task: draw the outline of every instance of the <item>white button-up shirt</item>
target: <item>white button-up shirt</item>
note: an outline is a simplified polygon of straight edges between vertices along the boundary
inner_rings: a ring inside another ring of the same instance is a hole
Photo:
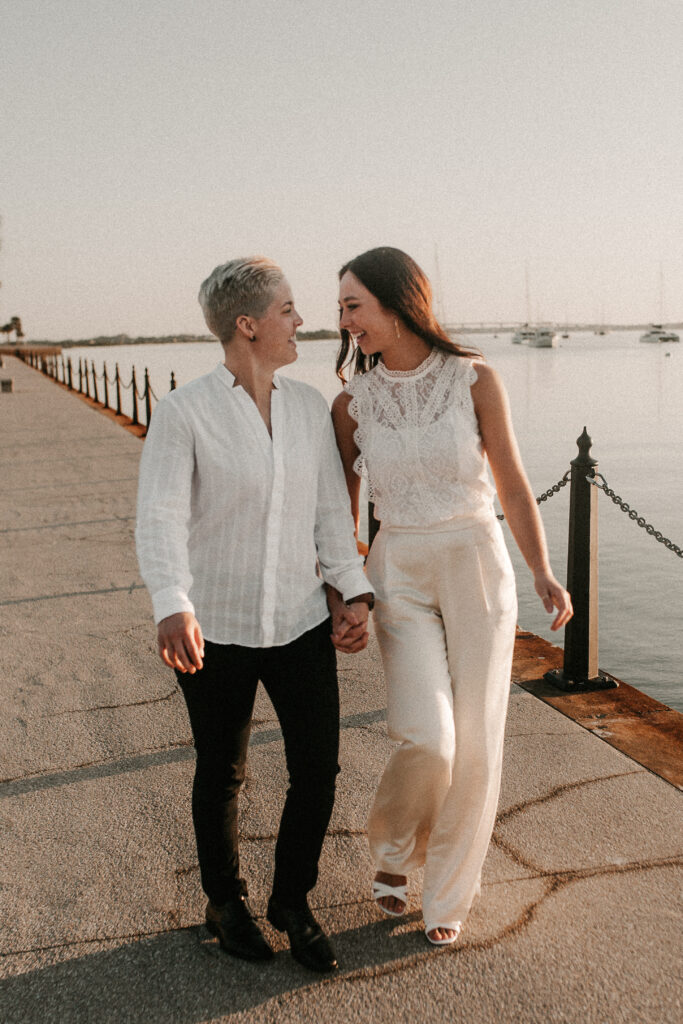
[[[166,395],[155,408],[141,458],[136,535],[139,569],[152,597],[155,622],[180,611],[194,612],[208,641],[254,647],[282,646],[322,622],[328,615],[323,580],[338,588],[345,600],[370,591],[357,550],[348,495],[327,404],[321,393],[303,383],[276,375],[271,400],[272,439],[255,404],[223,364],[214,371]]]

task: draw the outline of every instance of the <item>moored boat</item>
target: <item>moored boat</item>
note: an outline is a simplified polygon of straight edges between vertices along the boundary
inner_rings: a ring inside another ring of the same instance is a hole
[[[529,347],[536,348],[550,348],[557,347],[557,337],[555,332],[548,328],[537,328],[533,333],[532,337],[528,339],[527,343]]]
[[[531,327],[527,324],[525,324],[514,333],[512,337],[512,344],[525,344],[529,342],[530,338],[534,337],[536,333],[535,328]]]
[[[658,324],[653,324],[648,331],[641,335],[640,341],[647,343],[664,343],[679,342],[680,338],[678,334],[671,330],[667,330]]]

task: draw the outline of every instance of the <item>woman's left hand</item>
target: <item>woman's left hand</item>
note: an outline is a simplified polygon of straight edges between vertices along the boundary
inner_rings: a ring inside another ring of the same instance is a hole
[[[546,611],[550,613],[557,608],[557,614],[550,628],[555,631],[564,626],[574,614],[570,595],[567,591],[555,578],[551,572],[540,571],[534,574],[534,583],[536,591],[541,599]]]

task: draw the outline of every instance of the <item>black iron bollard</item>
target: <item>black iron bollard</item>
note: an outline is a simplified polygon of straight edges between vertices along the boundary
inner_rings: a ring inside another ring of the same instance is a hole
[[[116,411],[117,415],[121,415],[121,401],[120,378],[119,366],[117,362],[115,365],[115,374],[116,396]]]
[[[104,398],[103,403],[105,408],[108,409],[109,407],[108,380],[107,373],[106,362],[103,362],[103,384]]]
[[[99,403],[99,399],[97,385],[97,380],[96,371],[95,367],[94,360],[91,360],[92,381],[93,385],[93,397],[95,401]]]
[[[144,390],[146,425],[149,429],[151,418],[151,390],[148,369],[145,367],[144,378],[145,381]]]
[[[372,501],[368,501],[368,550],[369,550],[380,527],[380,522],[375,518],[374,511],[374,504]]]
[[[176,382],[175,375],[173,371],[171,371],[170,386],[170,390],[172,391],[176,389]]]
[[[72,362],[70,357],[67,358],[67,364],[68,386],[70,390],[73,390],[73,373]]]
[[[564,668],[546,673],[545,678],[563,690],[574,692],[612,688],[618,685],[612,677],[598,670],[598,491],[587,481],[596,471],[597,461],[589,455],[592,442],[585,428],[577,441],[579,454],[571,463],[571,477],[567,577],[567,587],[572,599],[574,615],[565,628]]]
[[[132,409],[132,421],[133,425],[139,425],[138,408],[137,402],[138,400],[135,369],[133,366],[132,371],[132,387],[131,385],[133,406]]]

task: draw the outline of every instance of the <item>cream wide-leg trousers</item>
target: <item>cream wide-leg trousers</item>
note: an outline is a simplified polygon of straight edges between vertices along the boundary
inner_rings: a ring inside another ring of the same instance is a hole
[[[371,811],[368,832],[370,851],[378,871],[404,875],[424,864],[423,915],[427,932],[438,927],[454,928],[463,923],[479,888],[480,875],[495,821],[500,784],[503,744],[517,613],[515,579],[499,522],[491,515],[462,517],[425,528],[382,527],[373,543],[367,563],[368,576],[376,593],[375,622],[387,687],[388,735],[399,743],[386,768]]]

